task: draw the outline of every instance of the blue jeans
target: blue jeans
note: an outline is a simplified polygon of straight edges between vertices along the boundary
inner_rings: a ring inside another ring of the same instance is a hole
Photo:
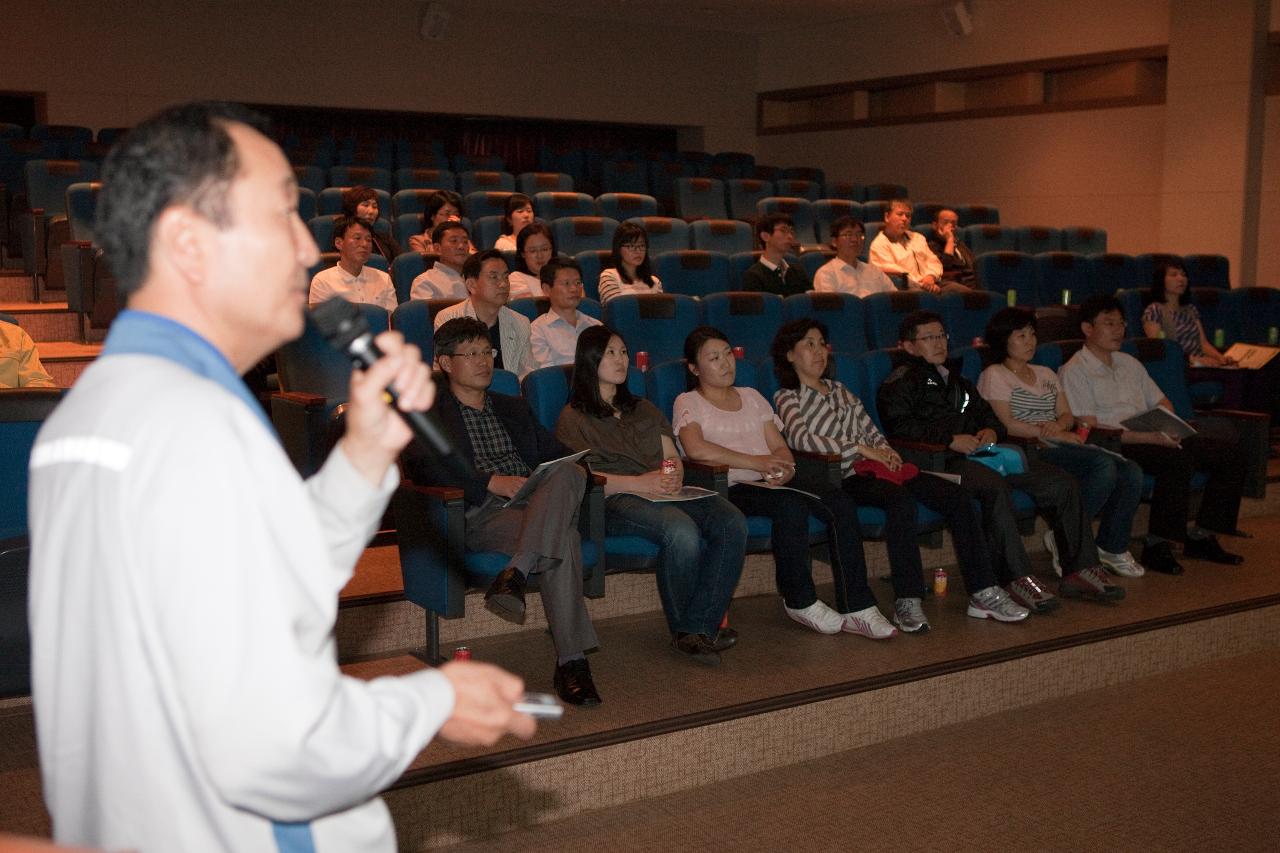
[[[1061,445],[1036,451],[1042,459],[1071,473],[1079,482],[1085,518],[1092,519],[1100,516],[1100,525],[1095,544],[1102,550],[1113,553],[1120,553],[1128,550],[1133,520],[1140,502],[1143,483],[1143,472],[1138,464],[1128,459],[1119,459],[1101,450],[1072,445]]]
[[[605,499],[607,535],[630,535],[642,537],[660,546],[657,585],[669,629],[673,632],[703,634],[714,637],[727,610],[743,567],[747,530],[744,515],[719,495],[690,501],[655,503],[630,494],[614,494]]]

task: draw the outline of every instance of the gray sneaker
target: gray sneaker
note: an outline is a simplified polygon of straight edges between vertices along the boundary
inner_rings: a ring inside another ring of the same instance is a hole
[[[989,618],[1002,622],[1019,622],[1024,620],[1030,615],[1030,611],[1017,603],[1001,588],[993,585],[970,595],[967,611],[968,616],[981,619]]]
[[[894,624],[905,633],[925,633],[930,629],[930,625],[922,610],[920,597],[896,598]]]

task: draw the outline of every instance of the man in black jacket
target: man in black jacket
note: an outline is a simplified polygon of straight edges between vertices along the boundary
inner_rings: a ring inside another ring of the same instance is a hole
[[[488,392],[494,369],[494,352],[486,325],[477,319],[463,317],[445,322],[435,333],[436,362],[444,376],[433,408],[457,447],[478,473],[478,478],[462,479],[432,463],[411,445],[403,460],[407,474],[417,483],[461,487],[467,504],[465,540],[468,550],[510,553],[512,562],[496,577],[485,596],[486,608],[515,623],[523,623],[527,575],[538,571],[542,600],[558,655],[554,684],[559,697],[574,705],[600,704],[584,652],[599,645],[581,593],[583,577],[578,515],[587,478],[581,467],[571,464],[558,465],[521,504],[507,508],[502,505],[519,491],[532,471],[541,463],[567,455],[571,452],[543,428],[522,399]]]
[[[943,281],[977,289],[978,283],[975,266],[975,257],[969,247],[959,239],[958,214],[953,209],[941,208],[937,213],[929,230],[923,232],[928,246],[943,265]]]
[[[1100,563],[1089,522],[1084,517],[1078,485],[1070,474],[1027,453],[1025,472],[1002,475],[969,457],[979,448],[1002,441],[1008,436],[1003,424],[973,383],[961,376],[958,363],[947,363],[948,339],[942,318],[931,310],[909,313],[900,326],[900,344],[907,354],[905,362],[890,373],[877,394],[877,405],[888,437],[937,444],[947,447],[945,470],[961,476],[961,485],[980,501],[998,577],[1015,601],[1036,612],[1046,612],[1059,602],[1032,577],[1030,562],[1019,533],[1011,493],[1013,487],[1024,491],[1051,517],[1064,575],[1059,591],[1063,596],[1112,601],[1123,597],[1123,588],[1109,584],[1097,568]]]

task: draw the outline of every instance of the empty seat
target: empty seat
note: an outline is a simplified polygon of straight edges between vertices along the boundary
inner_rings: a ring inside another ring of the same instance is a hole
[[[726,205],[724,184],[719,180],[699,177],[686,178],[675,180],[675,211],[677,216],[689,221],[701,219],[725,219],[728,214]]]
[[[87,127],[75,125],[36,124],[32,126],[28,135],[30,139],[45,142],[51,142],[58,146],[59,152],[58,157],[62,159],[80,159],[84,149],[93,139],[93,131]]]
[[[533,196],[534,208],[537,217],[549,222],[567,216],[596,216],[598,212],[596,202],[589,194],[570,192],[549,192],[543,191]]]
[[[761,164],[757,163],[748,173],[741,176],[744,178],[766,181],[771,183],[779,178],[783,177],[783,170],[779,167]]]
[[[435,254],[422,254],[415,252],[404,252],[397,256],[391,263],[390,274],[396,289],[398,301],[403,304],[409,300],[413,280],[433,266],[437,258]]]
[[[993,206],[972,204],[966,204],[955,207],[961,228],[973,225],[998,225],[1000,221],[998,208]]]
[[[827,248],[804,251],[800,256],[800,265],[809,281],[812,282],[818,270],[829,261],[837,256],[835,251]]]
[[[710,176],[710,170],[714,163],[714,156],[708,152],[698,151],[681,151],[676,154],[674,159],[692,167],[695,175],[705,177]]]
[[[864,316],[866,321],[867,343],[869,349],[881,349],[898,346],[900,322],[909,313],[919,310],[931,310],[943,315],[944,307],[939,296],[921,291],[895,291],[876,293],[863,298]]]
[[[785,168],[782,172],[781,177],[790,180],[801,180],[815,183],[822,187],[826,181],[825,173],[823,169],[810,166],[797,166]]]
[[[689,224],[680,219],[665,217],[634,217],[626,220],[642,227],[648,236],[649,254],[656,255],[665,252],[676,251],[689,248]]]
[[[831,242],[831,225],[835,220],[845,216],[851,216],[861,221],[862,215],[862,207],[860,203],[843,199],[835,199],[827,198],[813,202],[813,208],[816,242],[825,246]]]
[[[308,189],[317,195],[328,185],[325,171],[318,166],[310,165],[293,165],[293,170],[299,187]]]
[[[878,200],[889,201],[896,198],[905,198],[909,195],[906,187],[902,185],[886,183],[863,184],[861,202]]]
[[[445,154],[443,142],[423,139],[397,139],[394,146],[397,170],[414,170],[418,169],[446,171],[452,174],[448,158]],[[408,188],[403,184],[399,184],[400,188]]]
[[[817,201],[821,196],[821,184],[814,181],[782,178],[774,181],[775,194],[779,196],[803,198],[811,202]]]
[[[420,215],[426,210],[426,206],[429,200],[439,190],[433,189],[421,188],[417,189],[404,189],[397,192],[392,196],[392,214],[397,217],[406,214],[416,214]]]
[[[713,158],[712,165],[721,168],[729,178],[747,177],[753,174],[756,166],[754,155],[742,152],[725,151],[716,153]]]
[[[602,269],[609,265],[612,250],[606,249],[580,251],[573,256],[581,269],[585,297],[594,300],[599,301],[599,280]]]
[[[700,220],[690,224],[690,241],[694,249],[718,252],[730,255],[742,252],[750,252],[755,244],[751,226],[746,222],[735,219],[722,219],[720,220]]]
[[[1089,263],[1084,255],[1066,252],[1051,252],[1036,256],[1033,260],[1036,279],[1037,305],[1063,304],[1065,295],[1069,297],[1064,304],[1079,304],[1092,294],[1093,282]]]
[[[728,194],[728,215],[738,220],[753,221],[757,214],[757,205],[760,200],[776,195],[773,183],[769,181],[752,179],[731,179],[726,182]]]
[[[845,293],[808,293],[790,295],[784,299],[784,317],[786,321],[808,317],[823,323],[827,328],[827,341],[833,351],[840,353],[859,354],[867,349],[866,329],[864,313],[864,304],[861,298]]]
[[[524,172],[517,176],[517,184],[519,191],[531,197],[544,192],[574,192],[574,181],[571,175],[560,172]]]
[[[1062,250],[1062,235],[1060,230],[1056,228],[1037,226],[1025,226],[1016,229],[1016,250],[1028,254],[1037,254]]]
[[[823,197],[830,199],[841,199],[860,203],[862,199],[862,189],[860,185],[852,181],[829,180],[824,183]]]
[[[890,202],[887,200],[870,200],[862,203],[862,221],[867,224],[877,223],[882,224],[886,215],[890,208]]]
[[[317,196],[318,206],[318,214],[322,215],[342,214],[342,196],[344,191],[350,188],[345,186],[324,188]],[[387,191],[376,187],[374,191],[379,207],[379,217],[389,218],[392,214],[391,197]]]
[[[555,245],[561,253],[572,255],[589,250],[611,250],[613,236],[619,224],[617,220],[605,217],[565,217],[550,223],[555,239]]]
[[[935,221],[939,212],[944,209],[955,209],[953,205],[939,202],[921,202],[913,204],[911,222],[913,226],[918,225],[930,224]]]
[[[773,338],[784,321],[783,298],[777,294],[754,292],[723,292],[710,294],[703,299],[706,323],[725,332],[732,346],[745,348],[747,359],[760,359],[768,356]]]
[[[433,361],[434,350],[433,317],[428,300],[405,300],[400,303],[390,316],[390,327],[402,334],[407,342],[418,346],[422,353],[423,359],[429,363]]]
[[[515,191],[515,181],[514,176],[507,172],[499,171],[466,171],[457,173],[459,193],[465,197],[477,192],[503,192],[510,193]]]
[[[650,192],[659,202],[661,209],[664,211],[675,212],[675,180],[684,177],[695,177],[692,167],[684,163],[678,162],[649,162],[648,167]]]
[[[304,222],[318,215],[318,198],[316,193],[308,188],[300,187],[298,191],[298,210],[299,216]]]
[[[319,249],[323,253],[333,251],[334,243],[334,226],[338,214],[330,214],[326,215],[318,215],[307,222],[310,231]]]
[[[601,187],[607,193],[650,195],[650,186],[646,164],[632,161],[605,160],[601,165]]]
[[[1251,343],[1271,344],[1272,329],[1280,329],[1280,290],[1269,287],[1242,287],[1233,289],[1227,292],[1227,299],[1233,306],[1240,340]],[[1206,330],[1212,339],[1214,331],[1206,326]]]
[[[29,211],[22,216],[19,225],[19,234],[23,251],[24,271],[28,276],[38,277],[42,295],[51,284],[53,290],[66,290],[61,275],[61,258],[58,246],[69,238],[69,227],[67,223],[66,193],[71,184],[97,181],[99,168],[95,162],[79,160],[41,160],[28,160],[23,167],[26,182]]]
[[[1089,227],[1072,227],[1062,229],[1062,242],[1064,251],[1085,255],[1100,254],[1105,253],[1107,249],[1107,233],[1105,229]]]
[[[384,168],[361,166],[333,166],[328,173],[328,187],[348,187],[361,185],[386,191],[389,195],[393,188],[390,170]]]
[[[512,193],[508,191],[477,191],[464,196],[464,205],[467,215],[473,220],[486,216],[503,216],[505,212],[505,204]]]
[[[621,335],[633,357],[639,352],[648,352],[651,365],[682,356],[684,341],[690,331],[701,323],[701,312],[699,302],[688,295],[664,294],[624,294],[610,300],[604,307],[604,322]]]
[[[807,199],[794,197],[769,197],[759,201],[757,205],[757,218],[776,213],[790,216],[794,223],[797,239],[801,245],[813,245],[817,242],[813,227],[814,215],[811,204]]]
[[[1214,287],[1222,289],[1231,289],[1228,257],[1216,254],[1191,254],[1183,257],[1183,262],[1186,268],[1190,287]]]
[[[998,225],[972,225],[963,229],[963,241],[972,251],[976,255],[998,251],[1017,251],[1018,240],[1015,229],[1003,227]]]
[[[393,140],[384,138],[372,139],[359,139],[351,137],[341,140],[338,145],[334,166],[374,167],[384,169],[389,173],[395,166],[395,148]]]
[[[948,293],[941,296],[942,312],[954,347],[969,344],[984,336],[987,324],[992,316],[1007,305],[1006,297],[1002,294],[982,290],[966,293]]]
[[[626,193],[604,193],[597,199],[599,215],[621,221],[629,218],[658,215],[658,203],[654,197],[646,194]]]
[[[704,297],[710,294],[729,290],[729,259],[725,253],[690,249],[659,253],[653,258],[652,271],[661,281],[664,292],[675,293],[698,297]]]
[[[1016,294],[1016,303],[1025,307],[1033,307],[1038,304],[1039,300],[1036,288],[1036,274],[1032,256],[1019,252],[1002,251],[986,253],[977,257],[976,268],[979,280],[985,289],[1000,294],[1007,294],[1012,289]]]
[[[423,189],[436,190],[440,189],[456,191],[457,187],[457,181],[454,173],[445,169],[417,167],[419,168],[401,168],[395,172],[395,184],[398,190],[412,190]]]
[[[94,221],[98,197],[102,186],[101,182],[80,182],[69,185],[66,191],[66,205],[70,240],[95,243]]]
[[[502,232],[502,216],[486,215],[475,219],[471,234],[474,245],[481,251],[493,248]]]
[[[1234,291],[1215,287],[1189,288],[1189,301],[1195,305],[1200,315],[1203,327],[1210,342],[1214,342],[1218,331],[1221,330],[1223,345],[1228,347],[1235,342],[1242,340],[1242,312],[1251,309],[1256,310],[1258,306],[1249,304],[1250,300],[1239,298]],[[1265,318],[1261,318],[1263,335],[1256,343],[1267,343]],[[1134,330],[1133,335],[1142,331]]]
[[[1113,295],[1120,302],[1126,325],[1126,335],[1131,336],[1136,335],[1141,336],[1143,332],[1141,316],[1146,304],[1144,297],[1145,289],[1125,289],[1116,291]]]
[[[502,157],[494,154],[456,154],[452,160],[453,169],[456,173],[473,172],[490,172],[505,173],[505,163]]]
[[[1088,256],[1092,292],[1113,294],[1119,290],[1150,287],[1150,271],[1145,281],[1141,276],[1141,272],[1135,256],[1119,253],[1105,253]]]

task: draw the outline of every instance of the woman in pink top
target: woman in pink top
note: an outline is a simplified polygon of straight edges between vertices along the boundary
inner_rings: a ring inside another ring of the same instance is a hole
[[[817,498],[792,489],[782,489],[795,475],[794,460],[780,431],[780,422],[767,401],[753,388],[735,387],[736,361],[726,335],[718,329],[703,325],[689,334],[684,346],[691,389],[675,399],[673,424],[685,453],[693,460],[729,466],[729,500],[746,515],[768,517],[772,523],[771,541],[776,567],[776,580],[788,617],[820,633],[833,634],[843,631],[885,640],[898,632],[883,616],[868,585],[856,503],[840,489],[823,489]],[[827,528],[836,604],[834,610],[818,598],[808,562],[810,514],[822,520]]]

